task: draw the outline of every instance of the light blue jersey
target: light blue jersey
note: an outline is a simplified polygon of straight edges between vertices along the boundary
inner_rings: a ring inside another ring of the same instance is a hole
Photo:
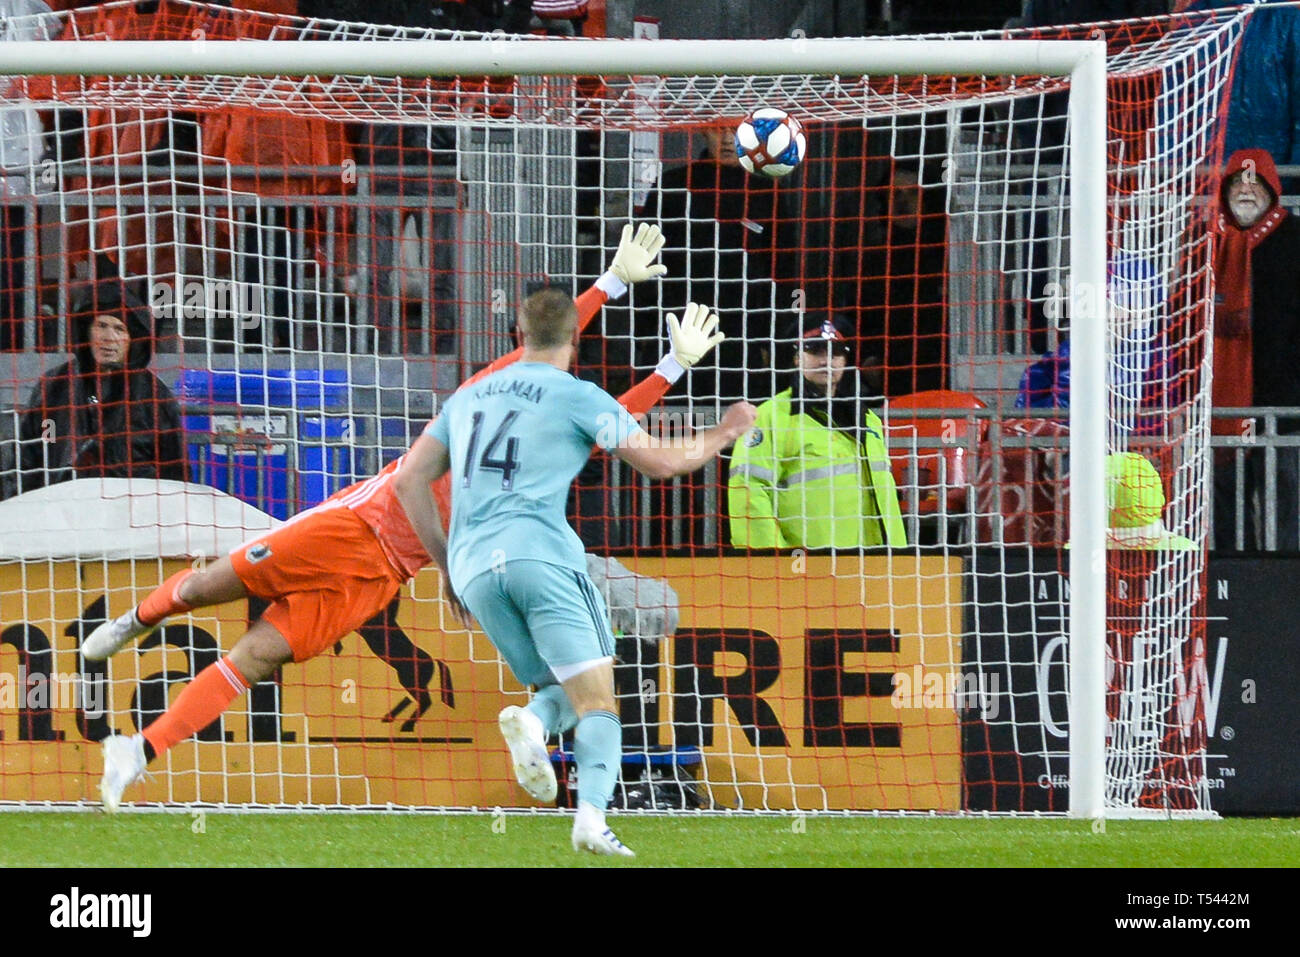
[[[449,534],[449,569],[453,587],[459,592],[478,575],[511,560],[538,560],[585,573],[584,545],[567,522],[565,507],[570,486],[589,458],[594,444],[610,450],[641,429],[632,416],[608,393],[546,363],[517,362],[453,394],[427,432],[449,448],[452,474],[452,511]]]

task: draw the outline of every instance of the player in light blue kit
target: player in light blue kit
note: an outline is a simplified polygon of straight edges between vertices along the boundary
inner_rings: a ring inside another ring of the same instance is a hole
[[[459,614],[472,613],[520,682],[539,689],[527,708],[506,707],[499,719],[519,783],[539,801],[554,801],[557,786],[546,748],[547,737],[573,728],[579,802],[572,837],[576,851],[633,856],[606,825],[605,816],[621,763],[621,729],[613,689],[613,639],[602,600],[587,575],[583,544],[566,521],[565,504],[570,485],[597,444],[655,480],[696,471],[751,427],[756,410],[746,402],[729,407],[718,426],[681,442],[654,440],[607,392],[568,373],[575,351],[577,314],[571,297],[549,288],[527,298],[518,317],[525,348],[520,361],[456,392],[410,451],[396,477],[396,493],[431,557],[446,556],[447,599]],[[689,368],[722,338],[707,308],[690,303],[680,324],[669,315],[674,361]],[[451,470],[453,501],[449,535],[445,543],[429,484]]]

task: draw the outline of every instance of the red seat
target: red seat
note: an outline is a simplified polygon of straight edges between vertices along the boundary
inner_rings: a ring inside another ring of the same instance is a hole
[[[964,411],[986,409],[986,404],[973,394],[946,390],[931,390],[898,397],[889,401],[885,425],[891,439],[904,438],[915,441],[907,447],[890,447],[891,469],[903,497],[919,493],[919,501],[905,511],[923,515],[945,512],[960,513],[967,509],[973,448],[986,441],[988,426],[988,419],[971,419]],[[909,411],[923,409],[953,413],[938,417],[908,416]],[[916,487],[910,485],[909,464],[913,460],[916,464]]]

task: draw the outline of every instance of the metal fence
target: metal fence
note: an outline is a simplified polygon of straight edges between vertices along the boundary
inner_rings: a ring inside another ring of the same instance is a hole
[[[1258,407],[1214,409],[1214,423],[1227,426],[1233,433],[1211,435],[1211,487],[1213,491],[1208,497],[1213,546],[1224,551],[1300,551],[1300,515],[1297,508],[1297,478],[1300,474],[1300,407]]]
[[[1011,417],[992,409],[909,409],[883,417],[909,544],[932,545],[981,544],[1007,545],[1028,544],[1061,545],[1068,541],[1069,436],[1049,429],[1035,435],[1031,424],[1065,426],[1069,410],[1019,410]],[[1211,548],[1241,551],[1295,551],[1300,534],[1297,477],[1300,473],[1300,409],[1296,408],[1216,409],[1215,421],[1248,420],[1254,424],[1237,435],[1213,435],[1207,485],[1199,495],[1176,496],[1165,512],[1167,525],[1196,524],[1195,508],[1202,505]],[[652,484],[616,462],[613,485],[624,489],[621,515],[633,497],[639,500],[637,527],[624,545],[723,545],[720,501],[726,503],[726,458],[714,461],[699,479],[676,479],[664,499],[669,526],[667,534],[653,535]],[[952,422],[947,435],[928,435],[911,420]],[[1162,460],[1167,444],[1154,437],[1147,449],[1133,439],[1133,449]],[[1025,529],[1030,520],[1042,525],[1037,537]],[[1298,434],[1285,434],[1286,419],[1294,419]],[[1160,463],[1172,472],[1181,471],[1182,461]],[[1166,476],[1177,490],[1181,481]],[[1195,539],[1194,527],[1183,531]]]
[[[908,541],[914,544],[1026,544],[1023,532],[1006,533],[1007,502],[1044,501],[1045,542],[1067,541],[1068,439],[1061,435],[1032,435],[1005,429],[1009,422],[1063,421],[1064,410],[1028,410],[1012,419],[992,409],[907,410],[906,420],[950,420],[961,425],[949,438],[927,436],[900,416],[885,419]],[[345,485],[375,473],[387,458],[377,416],[348,413],[372,439],[358,444],[348,433],[303,435],[298,415],[285,408],[260,417],[237,405],[188,403],[182,411],[187,422],[204,421],[207,428],[186,428],[185,439],[191,482],[214,486],[268,513],[289,517]],[[1249,423],[1230,435],[1212,435],[1209,472],[1203,500],[1211,547],[1236,551],[1296,551],[1300,535],[1296,476],[1300,474],[1300,432],[1286,432],[1291,420],[1300,427],[1300,406],[1215,410],[1216,422]],[[580,521],[600,523],[599,543],[611,547],[725,546],[726,457],[711,459],[699,473],[654,483],[612,456],[598,482],[577,485],[594,505]],[[21,409],[0,410],[0,498],[25,492],[18,432]],[[670,408],[652,412],[648,428],[681,435],[680,422],[702,429],[714,424],[714,415]],[[47,461],[36,487],[69,479],[67,470],[51,470]],[[1035,468],[1020,467],[1032,458]]]
[[[182,407],[183,421],[191,424],[183,430],[189,482],[214,487],[276,517],[287,518],[327,497],[339,489],[376,473],[382,466],[383,451],[377,416],[353,413],[331,417],[351,420],[373,440],[358,445],[348,430],[317,429],[311,436],[303,435],[302,416],[289,409],[271,409],[262,415],[238,404],[187,404]],[[0,411],[0,500],[77,477],[72,467],[53,468],[49,462],[49,443],[39,436],[23,441],[19,436],[22,409]],[[312,412],[311,418],[331,418]]]

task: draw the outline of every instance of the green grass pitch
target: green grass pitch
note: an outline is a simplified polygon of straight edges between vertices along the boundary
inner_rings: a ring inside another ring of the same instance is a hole
[[[568,845],[570,818],[553,815],[429,815],[362,813],[257,814],[123,813],[113,818],[98,813],[0,813],[0,867],[79,866],[437,866],[485,866],[824,867],[999,866],[1210,867],[1295,866],[1300,860],[1300,819],[1240,819],[1217,821],[1110,821],[1100,834],[1087,822],[1052,819],[883,819],[828,817],[616,817],[611,820],[621,838],[639,854],[633,862],[577,856]]]

